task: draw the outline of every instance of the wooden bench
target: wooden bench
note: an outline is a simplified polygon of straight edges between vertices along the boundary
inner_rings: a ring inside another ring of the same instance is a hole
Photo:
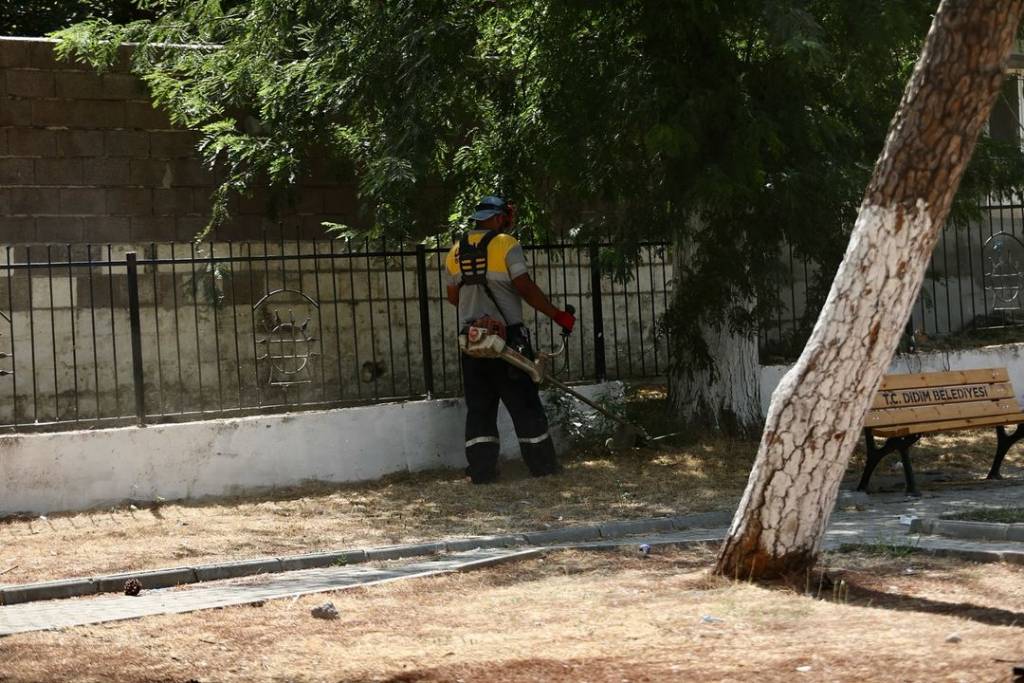
[[[1024,436],[1024,417],[1005,368],[984,369],[916,374],[885,375],[865,419],[864,428],[867,451],[865,468],[857,490],[866,491],[873,471],[883,458],[894,451],[899,451],[909,495],[919,496],[909,457],[909,450],[923,435],[975,428],[995,427],[997,437],[997,447],[988,479],[999,479],[1002,461],[1011,446]],[[1007,433],[1005,425],[1018,425],[1012,433]],[[880,447],[876,442],[876,436],[886,439]]]

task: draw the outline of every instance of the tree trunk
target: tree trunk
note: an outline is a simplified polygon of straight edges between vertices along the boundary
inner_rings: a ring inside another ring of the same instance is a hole
[[[753,331],[732,330],[727,322],[708,322],[700,325],[700,333],[707,347],[711,363],[709,367],[678,367],[670,378],[673,406],[678,417],[687,424],[695,424],[726,432],[755,434],[763,424],[760,390],[760,370],[757,334]],[[690,272],[693,249],[680,238],[673,249],[675,273]],[[691,231],[703,228],[699,216],[695,214],[691,219]],[[752,302],[741,301],[736,304],[752,309]]]
[[[702,335],[707,343],[713,364],[711,368],[679,373],[672,377],[671,395],[677,416],[687,423],[705,425],[717,430],[732,433],[756,433],[764,422],[760,397],[760,369],[756,334],[732,331],[727,325],[706,324],[701,326]]]
[[[943,0],[891,127],[862,204],[844,259],[810,338],[794,368],[787,373],[774,394],[756,460],[738,510],[718,559],[717,571],[727,576],[766,578],[812,568],[852,450],[858,440],[865,412],[895,349],[962,174],[997,95],[1017,29],[1024,0]]]

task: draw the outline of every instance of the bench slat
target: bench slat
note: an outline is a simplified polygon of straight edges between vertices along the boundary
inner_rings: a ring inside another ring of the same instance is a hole
[[[917,423],[912,425],[889,427],[873,430],[874,435],[879,437],[904,436],[912,434],[922,434],[985,427],[1007,426],[1024,423],[1024,411],[1020,413],[996,416],[968,418],[953,420]]]
[[[928,387],[924,388],[880,391],[876,393],[871,406],[872,409],[883,409],[901,406],[914,406],[1004,399],[1014,397],[1013,387],[1008,381],[994,384],[980,383],[963,385]]]
[[[972,402],[875,410],[870,411],[866,416],[864,426],[870,428],[898,425],[906,425],[912,428],[918,423],[954,420],[963,418],[984,417],[994,417],[1021,412],[1018,401],[1014,398],[995,401],[976,401]]]
[[[879,390],[887,390],[912,389],[916,388],[1005,382],[1009,381],[1008,373],[1006,368],[989,368],[972,370],[924,373],[884,375]]]

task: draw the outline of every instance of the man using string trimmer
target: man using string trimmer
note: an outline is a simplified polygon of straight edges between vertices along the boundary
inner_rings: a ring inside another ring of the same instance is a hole
[[[475,224],[449,251],[446,262],[448,277],[447,298],[457,308],[464,389],[467,406],[466,441],[467,472],[475,485],[492,482],[498,478],[499,439],[497,425],[498,403],[504,403],[513,420],[523,458],[531,474],[538,477],[557,473],[561,470],[548,429],[548,423],[536,384],[528,373],[502,360],[500,351],[510,348],[532,360],[534,355],[528,332],[523,323],[522,301],[553,320],[566,332],[571,332],[575,323],[574,313],[556,308],[529,275],[523,251],[517,240],[508,233],[515,225],[516,207],[496,195],[482,198],[470,218]]]

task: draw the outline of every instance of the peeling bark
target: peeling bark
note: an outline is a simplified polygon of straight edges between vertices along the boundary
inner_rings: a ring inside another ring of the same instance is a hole
[[[964,170],[997,95],[1024,6],[1024,0],[995,0],[983,3],[966,0],[942,0],[864,197],[844,259],[813,331],[796,365],[786,374],[773,396],[756,460],[738,510],[718,558],[717,571],[726,576],[767,578],[809,569],[816,558],[840,484],[872,396],[894,352]]]

